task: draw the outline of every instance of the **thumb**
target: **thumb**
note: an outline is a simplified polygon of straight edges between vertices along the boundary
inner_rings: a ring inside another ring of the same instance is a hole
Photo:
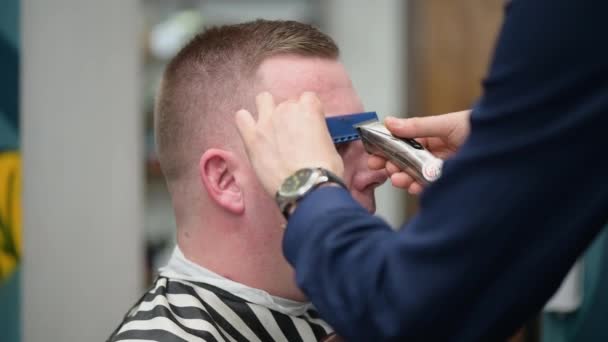
[[[439,137],[448,136],[452,127],[452,123],[440,114],[439,116],[418,117],[402,119],[402,118],[387,117],[385,120],[385,124],[391,133],[398,137],[405,138]]]
[[[235,117],[236,125],[240,136],[244,143],[248,152],[250,146],[253,142],[256,132],[256,123],[249,111],[242,109],[237,111]]]

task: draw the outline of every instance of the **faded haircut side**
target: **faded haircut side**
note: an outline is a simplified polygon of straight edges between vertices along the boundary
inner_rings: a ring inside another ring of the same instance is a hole
[[[196,172],[199,159],[206,149],[216,146],[221,147],[228,146],[235,142],[237,132],[231,120],[235,111],[246,106],[247,102],[253,99],[252,89],[254,74],[261,62],[268,57],[283,54],[338,59],[339,49],[331,38],[312,26],[294,21],[279,21],[257,20],[240,24],[215,27],[208,29],[194,37],[170,62],[165,70],[157,97],[154,120],[156,147],[162,171],[169,184]]]

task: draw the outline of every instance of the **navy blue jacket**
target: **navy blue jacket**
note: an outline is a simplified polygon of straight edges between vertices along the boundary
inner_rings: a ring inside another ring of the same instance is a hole
[[[326,320],[349,341],[489,341],[507,337],[540,309],[556,289],[569,268],[597,234],[608,217],[608,0],[514,0],[508,9],[488,74],[483,83],[484,92],[471,117],[472,132],[458,153],[445,163],[443,176],[422,194],[420,214],[398,232],[392,231],[386,223],[368,213],[343,189],[331,187],[317,189],[303,199],[288,224],[283,246],[286,257],[294,265],[298,282]]]

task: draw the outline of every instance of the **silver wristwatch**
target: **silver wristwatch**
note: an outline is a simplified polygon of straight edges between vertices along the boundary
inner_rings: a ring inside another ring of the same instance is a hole
[[[286,179],[285,180],[277,192],[275,198],[281,212],[282,212],[286,219],[288,219],[297,201],[319,186],[326,183],[333,183],[346,188],[346,186],[340,178],[329,171],[322,168],[304,168],[297,171]]]

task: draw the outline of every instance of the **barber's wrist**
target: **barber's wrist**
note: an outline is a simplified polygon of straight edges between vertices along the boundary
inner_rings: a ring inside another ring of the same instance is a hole
[[[308,197],[312,195],[316,190],[323,188],[331,188],[329,187],[338,188],[345,188],[339,184],[333,183],[324,183],[307,193],[307,194],[290,205],[286,212],[282,213],[286,220],[281,226],[283,229],[287,229],[287,221],[289,221],[296,211],[300,205],[302,201],[303,201]]]
[[[321,184],[299,199],[293,202],[287,209],[287,218],[291,217],[291,216],[298,206],[299,203],[310,194],[318,189],[328,187],[334,187],[343,188],[343,186],[339,184],[330,182],[326,182]]]
[[[346,187],[343,181],[329,170],[321,168],[304,168],[297,171],[285,179],[275,196],[276,201],[284,217],[288,219],[295,210],[299,201],[313,191],[319,187],[332,186]]]

